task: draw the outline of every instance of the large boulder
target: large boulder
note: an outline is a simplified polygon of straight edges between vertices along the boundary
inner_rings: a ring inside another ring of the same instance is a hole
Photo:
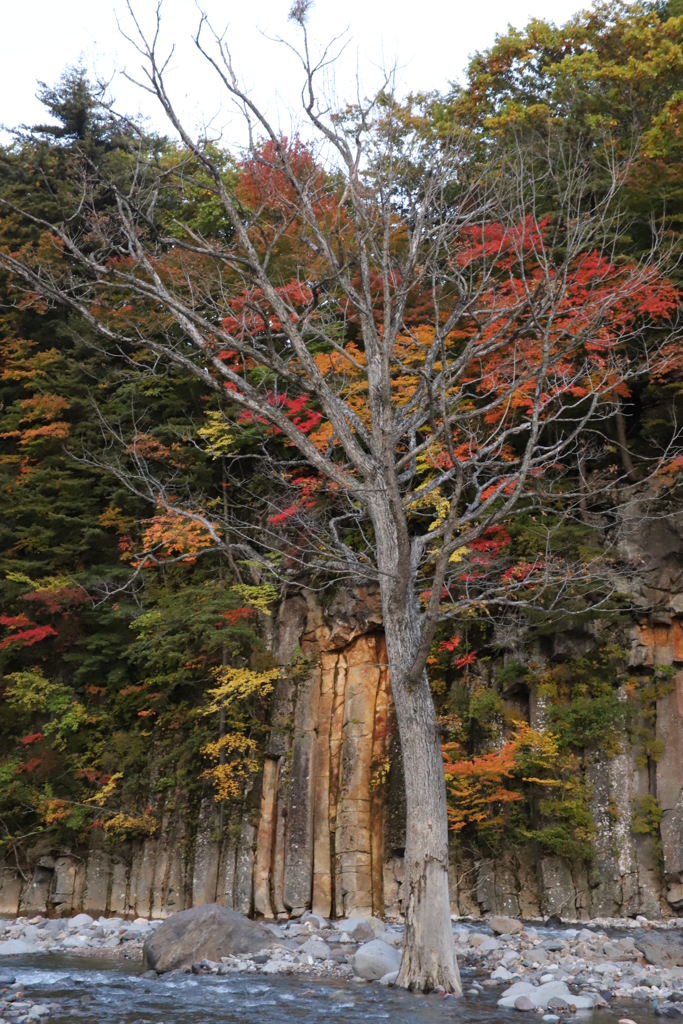
[[[523,930],[523,925],[521,921],[507,916],[499,915],[493,915],[485,919],[495,934],[517,934]]]
[[[205,958],[218,962],[222,956],[255,952],[274,943],[274,936],[269,930],[239,913],[218,904],[206,904],[172,915],[146,939],[143,949],[145,969],[151,969],[160,973],[188,966]]]
[[[356,974],[366,980],[377,980],[392,972],[399,970],[403,953],[381,940],[374,940],[366,943],[359,948],[353,959],[353,967]]]
[[[648,963],[656,966],[669,968],[676,967],[683,967],[683,939],[680,932],[660,932],[652,931],[639,936],[635,940],[635,947],[643,953]]]
[[[40,947],[33,943],[20,939],[10,939],[0,942],[0,956],[21,955],[36,952]]]

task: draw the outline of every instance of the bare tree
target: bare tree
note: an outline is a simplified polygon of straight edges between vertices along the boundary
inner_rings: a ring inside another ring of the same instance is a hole
[[[175,157],[160,165],[140,151],[125,187],[83,158],[80,201],[61,223],[39,225],[55,243],[51,258],[0,253],[0,263],[34,293],[72,309],[111,351],[145,350],[162,367],[173,365],[195,376],[220,397],[228,425],[238,415],[275,428],[336,496],[337,507],[310,544],[332,570],[379,581],[392,687],[405,769],[407,824],[405,863],[406,942],[398,984],[412,989],[462,992],[449,920],[447,811],[440,734],[425,667],[440,616],[484,601],[477,562],[515,508],[541,502],[581,452],[586,427],[614,414],[631,378],[665,360],[676,296],[659,275],[660,254],[632,263],[618,256],[627,225],[620,208],[620,190],[627,168],[606,141],[601,152],[559,132],[513,136],[481,153],[481,142],[436,121],[428,98],[399,104],[388,80],[373,98],[338,110],[320,100],[315,82],[329,55],[313,62],[306,32],[307,2],[296,2],[291,14],[302,30],[303,107],[312,143],[285,140],[237,81],[228,48],[202,17],[196,43],[244,114],[251,139],[246,154],[226,169],[224,156],[210,139],[194,137],[180,121],[167,90],[157,33],[149,40],[138,26],[134,42],[145,62],[145,87],[157,98],[181,142]],[[217,233],[170,218],[163,196],[209,191],[227,227]],[[547,551],[497,580],[496,601],[514,603],[525,587],[557,580]],[[284,403],[299,398],[320,417],[320,430],[304,429]],[[260,543],[278,548],[281,536],[274,522]],[[149,488],[151,477],[138,462],[136,487]],[[105,213],[98,202],[104,191],[113,198]],[[287,530],[286,503],[276,507]]]

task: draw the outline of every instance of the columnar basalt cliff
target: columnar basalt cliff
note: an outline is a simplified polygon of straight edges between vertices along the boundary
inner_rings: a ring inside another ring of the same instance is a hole
[[[158,809],[160,825],[157,837],[108,849],[96,838],[88,850],[59,850],[39,845],[29,851],[27,863],[5,861],[0,874],[0,914],[76,913],[163,917],[190,906],[214,901],[265,918],[296,916],[309,909],[324,916],[368,915],[397,917],[402,909],[402,857],[405,838],[400,747],[395,726],[378,596],[372,589],[340,590],[326,605],[304,588],[284,599],[270,625],[273,656],[281,671],[272,702],[272,728],[261,775],[228,820],[208,791],[192,821],[181,805]],[[616,753],[595,749],[586,760],[589,807],[597,833],[591,863],[548,854],[532,843],[507,847],[498,857],[482,855],[473,845],[453,842],[451,872],[452,912],[477,916],[493,912],[534,917],[555,913],[571,919],[643,915],[651,919],[677,915],[683,906],[683,601],[671,591],[679,582],[671,579],[654,612],[651,606],[632,627],[630,660],[633,667],[668,666],[675,671],[670,689],[655,705],[659,760],[642,763],[625,730]],[[508,687],[500,692],[506,708],[538,730],[546,727],[546,707],[534,688]],[[595,634],[576,632],[556,635],[551,656],[560,659],[595,644]],[[637,826],[637,812],[646,798],[662,812],[658,836]]]

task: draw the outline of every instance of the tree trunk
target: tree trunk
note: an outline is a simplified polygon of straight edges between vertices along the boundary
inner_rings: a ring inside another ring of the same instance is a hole
[[[420,640],[417,604],[413,586],[409,585],[405,594],[397,593],[394,583],[400,572],[395,564],[393,573],[380,574],[389,671],[403,755],[407,814],[404,896],[405,948],[397,985],[417,991],[428,991],[440,986],[460,997],[462,990],[454,946],[450,916],[448,865],[449,861],[446,792],[440,734],[426,671],[415,685],[407,686],[405,675],[413,662]]]

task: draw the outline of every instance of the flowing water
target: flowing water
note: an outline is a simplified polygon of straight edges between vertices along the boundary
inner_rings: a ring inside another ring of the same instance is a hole
[[[61,1003],[61,1012],[56,1012],[47,1020],[68,1024],[232,1024],[384,1024],[442,1024],[465,1021],[480,1024],[497,1022],[541,1024],[541,1016],[500,1009],[495,1004],[502,991],[498,988],[485,991],[480,997],[457,1000],[436,995],[418,996],[374,984],[321,980],[311,976],[261,977],[257,975],[217,976],[177,975],[155,979],[143,976],[142,965],[128,962],[104,963],[100,960],[47,954],[0,959],[0,969],[13,973],[26,997],[38,1003]],[[640,1024],[654,1024],[654,1016],[649,1004],[618,1002],[605,1009],[582,1012],[561,1020],[592,1024],[615,1024],[619,1018],[628,1017]],[[475,971],[463,970],[463,982],[475,978]]]

